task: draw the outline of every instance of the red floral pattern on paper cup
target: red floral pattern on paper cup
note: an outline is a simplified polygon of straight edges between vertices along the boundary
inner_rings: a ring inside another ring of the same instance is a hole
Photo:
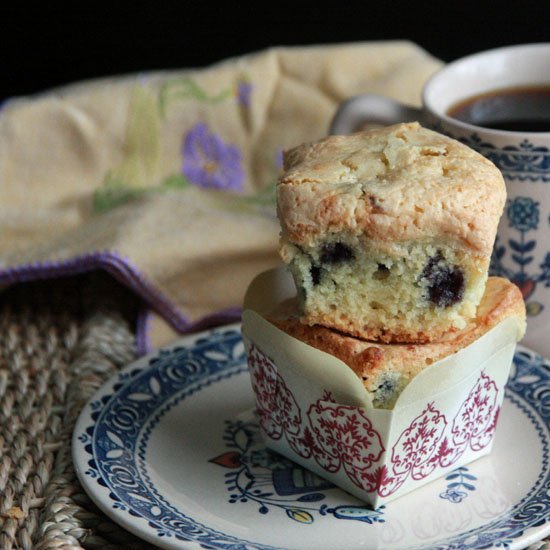
[[[470,443],[472,450],[479,450],[485,447],[491,439],[495,429],[498,416],[498,409],[496,405],[498,397],[498,390],[495,382],[482,372],[480,377],[459,410],[453,422],[452,432],[453,436],[453,442],[457,447]]]
[[[387,496],[395,492],[410,474],[414,480],[420,480],[430,475],[437,466],[437,456],[438,444],[442,439],[447,427],[447,422],[444,416],[434,407],[433,403],[429,403],[424,411],[412,421],[408,428],[402,432],[392,449],[391,460],[391,466],[392,477],[385,476],[379,489],[379,495]]]
[[[372,472],[382,456],[384,449],[380,435],[373,427],[371,422],[362,409],[355,407],[338,405],[325,401],[320,400],[310,407],[307,415],[314,436],[316,453],[314,455],[317,462],[328,471],[337,471],[342,467],[351,481],[356,485],[366,491],[371,492],[377,488]]]
[[[262,433],[267,445],[304,465],[375,506],[403,494],[464,464],[487,453],[495,431],[503,390],[492,377],[481,369],[465,389],[456,390],[463,392],[463,399],[449,408],[435,400],[417,406],[417,412],[401,431],[388,431],[388,425],[380,421],[380,414],[373,414],[368,408],[337,404],[330,393],[323,391],[313,400],[297,394],[280,373],[274,360],[269,357],[255,343],[248,343],[248,360]],[[381,414],[392,414],[389,410]]]
[[[271,438],[277,440],[284,434],[297,435],[300,431],[302,421],[299,408],[292,394],[287,387],[284,381],[277,372],[274,363],[259,350],[256,346],[252,346],[249,351],[248,358],[248,363],[252,376],[252,386],[256,396],[256,405],[260,420],[260,425],[263,431]]]

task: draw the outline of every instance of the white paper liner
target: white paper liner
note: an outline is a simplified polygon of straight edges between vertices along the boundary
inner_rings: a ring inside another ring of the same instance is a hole
[[[391,410],[373,408],[371,397],[356,374],[341,361],[288,335],[261,317],[295,294],[291,277],[282,268],[263,273],[253,281],[246,296],[243,317],[243,333],[262,434],[266,445],[329,480],[375,507],[487,454],[490,450],[519,332],[515,317],[505,319],[473,343],[458,352],[427,367],[406,386]]]

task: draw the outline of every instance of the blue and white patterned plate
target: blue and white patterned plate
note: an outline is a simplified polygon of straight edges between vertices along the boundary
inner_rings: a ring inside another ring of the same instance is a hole
[[[550,482],[549,459],[550,425],[550,362],[522,347],[517,351],[492,454],[454,472],[374,511],[346,493],[281,457],[266,450],[259,439],[257,422],[252,412],[254,403],[238,324],[190,337],[133,364],[103,386],[81,413],[73,437],[73,456],[79,480],[99,507],[114,520],[143,539],[163,548],[269,549],[282,548],[348,549],[403,548],[523,548],[550,533]]]

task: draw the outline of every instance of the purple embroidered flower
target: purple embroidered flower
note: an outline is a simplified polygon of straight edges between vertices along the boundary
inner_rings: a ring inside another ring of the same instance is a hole
[[[282,147],[278,147],[276,154],[275,165],[278,170],[282,170],[284,166],[284,162],[283,151]]]
[[[198,123],[185,134],[182,152],[183,156],[182,174],[192,183],[205,188],[230,189],[241,191],[243,187],[245,175],[241,163],[242,157],[240,151],[236,146],[224,143],[219,136],[209,131],[208,126],[204,123]]]
[[[238,81],[236,92],[236,97],[238,105],[239,105],[245,108],[250,108],[250,103],[251,93],[253,88],[252,84],[244,80]]]

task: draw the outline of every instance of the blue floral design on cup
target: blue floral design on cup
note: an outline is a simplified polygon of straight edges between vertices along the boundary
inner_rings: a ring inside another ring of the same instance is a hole
[[[536,145],[525,138],[517,145],[508,145],[500,147],[483,139],[476,133],[466,136],[455,136],[440,125],[440,127],[435,129],[449,134],[453,137],[458,137],[459,141],[477,150],[496,165],[500,169],[507,180],[523,182],[550,182],[550,149],[544,146]]]
[[[534,254],[537,246],[537,238],[527,238],[527,233],[539,231],[540,221],[540,203],[532,198],[525,196],[518,196],[508,201],[505,211],[508,227],[520,233],[517,238],[511,237],[504,243],[497,237],[493,254],[491,266],[491,273],[507,277],[519,287],[526,302],[528,316],[537,316],[544,310],[544,305],[537,301],[529,300],[537,288],[537,284],[542,283],[546,287],[550,287],[550,252],[546,253],[544,260],[540,263],[538,272],[528,271],[528,267],[532,265],[535,258]],[[502,262],[509,250],[508,265]],[[514,264],[511,268],[510,263]]]
[[[514,228],[523,233],[537,228],[539,224],[539,203],[528,197],[519,196],[509,202],[506,211],[507,217],[509,221],[509,226]]]

